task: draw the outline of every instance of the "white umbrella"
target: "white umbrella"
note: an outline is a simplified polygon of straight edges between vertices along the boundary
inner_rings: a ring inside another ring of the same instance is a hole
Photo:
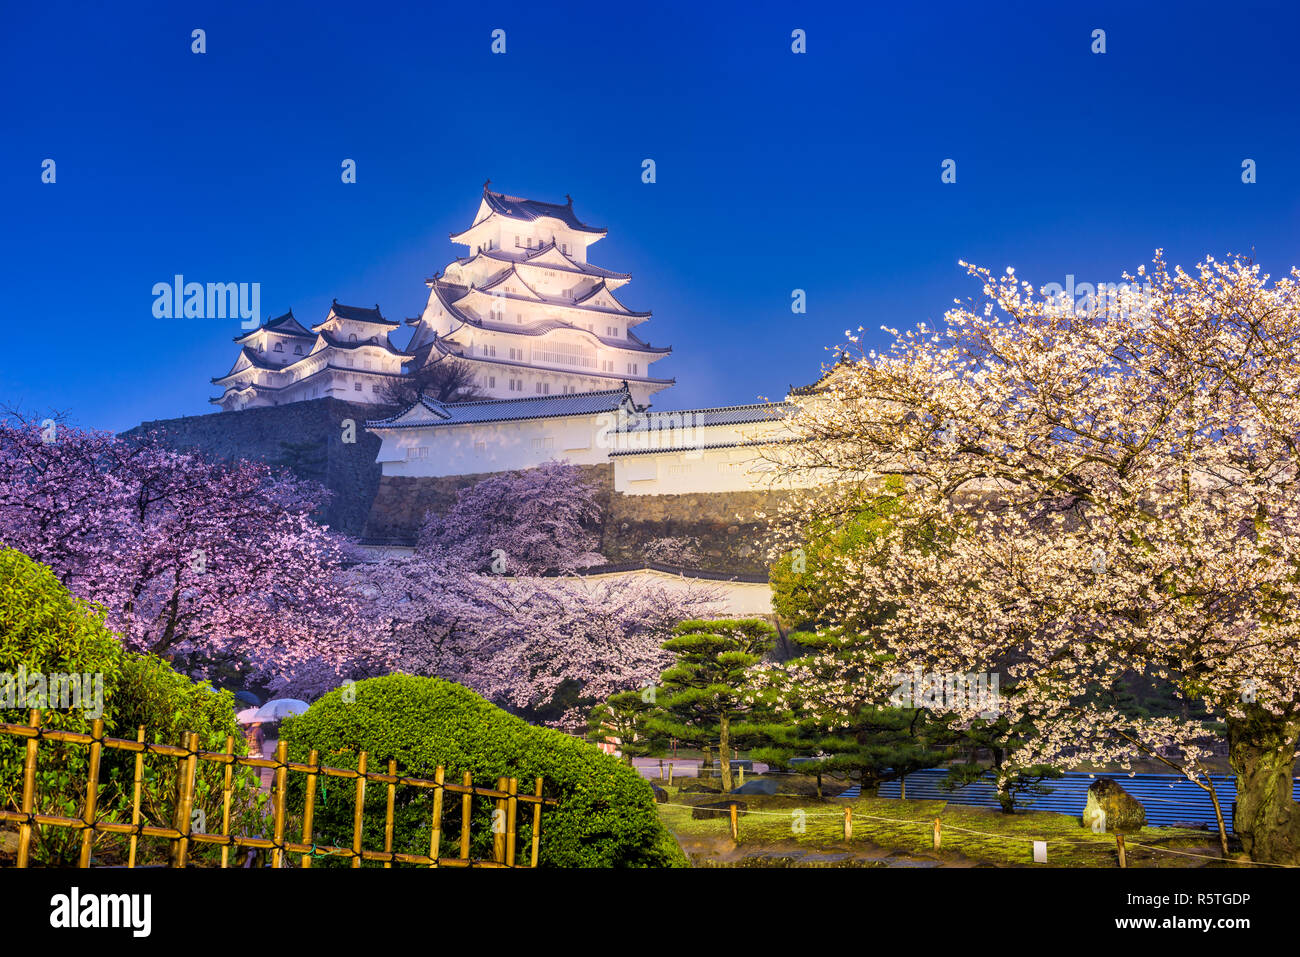
[[[278,721],[290,715],[301,714],[308,710],[310,704],[299,699],[286,698],[282,699],[275,699],[264,704],[256,713],[256,720],[263,721]]]
[[[241,724],[251,724],[258,720],[257,716],[258,708],[254,707],[250,707],[237,712],[237,721]]]

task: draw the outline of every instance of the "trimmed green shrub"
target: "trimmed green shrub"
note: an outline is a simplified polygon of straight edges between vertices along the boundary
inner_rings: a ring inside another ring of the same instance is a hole
[[[304,762],[315,748],[322,764],[355,769],[359,752],[367,752],[368,770],[383,772],[393,758],[400,774],[432,779],[439,764],[446,769],[446,781],[460,783],[464,772],[471,772],[475,784],[493,788],[498,777],[518,777],[520,791],[532,792],[535,777],[544,778],[544,795],[560,802],[542,812],[540,865],[564,867],[647,867],[686,866],[685,857],[658,817],[650,786],[637,772],[584,741],[554,730],[534,727],[494,706],[463,686],[435,678],[393,675],[356,682],[347,701],[339,689],[317,700],[305,714],[285,720],[280,730],[291,760]],[[351,847],[355,791],[351,781],[321,778],[329,792],[317,798],[314,838],[317,844]],[[400,787],[396,791],[394,850],[427,855],[431,832],[432,790]],[[382,850],[387,787],[375,784],[367,788],[364,848]],[[491,858],[491,800],[475,797],[471,825],[471,856]],[[460,837],[460,796],[446,795],[441,856],[456,856]],[[525,861],[531,846],[531,807],[520,804],[518,854]],[[290,806],[301,809],[306,776],[291,774]],[[346,858],[322,858],[322,863],[347,864]]]
[[[139,725],[146,726],[146,740],[182,744],[185,730],[199,733],[201,749],[223,750],[227,734],[235,737],[236,753],[245,754],[244,737],[235,719],[234,696],[194,682],[157,657],[126,652],[104,622],[103,611],[72,596],[47,567],[14,550],[0,548],[0,694],[10,690],[9,700],[0,700],[0,722],[27,724],[30,686],[25,680],[21,689],[13,679],[19,674],[99,676],[106,736],[134,739]],[[77,818],[83,811],[90,747],[43,741],[37,755],[37,811]],[[103,752],[97,816],[104,820],[130,822],[134,754],[107,749]],[[149,754],[145,759],[141,817],[148,823],[171,827],[176,793],[176,759]],[[64,866],[76,863],[81,833],[67,828],[39,827],[34,831],[33,858],[36,863]],[[0,736],[0,803],[13,810],[20,809],[24,740],[5,735]],[[202,762],[196,786],[197,819],[211,831],[220,827],[222,768]],[[92,701],[65,708],[52,698],[40,708],[42,728],[89,733],[96,710]],[[257,779],[251,771],[236,775],[236,800],[231,802],[239,814],[256,804],[250,789]],[[100,834],[94,851],[99,856],[121,856],[127,837]],[[143,858],[161,853],[166,842],[144,839]],[[202,857],[212,849],[195,847],[195,856]]]

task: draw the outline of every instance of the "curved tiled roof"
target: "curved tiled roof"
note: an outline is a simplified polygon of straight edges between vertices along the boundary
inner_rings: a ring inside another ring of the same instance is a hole
[[[369,339],[357,341],[346,341],[337,338],[323,330],[316,334],[330,347],[345,350],[353,350],[365,347],[380,348],[393,355],[406,355],[393,347],[386,334],[377,342]]]
[[[606,229],[587,225],[576,218],[573,212],[572,204],[556,204],[533,200],[492,191],[484,186],[483,199],[492,211],[508,218],[526,221],[533,221],[545,217],[558,219],[563,222],[570,228],[578,231],[602,234],[607,233]]]
[[[634,352],[666,355],[671,353],[672,347],[654,347],[643,341],[629,330],[626,340],[608,338],[579,326],[556,319],[544,319],[522,325],[481,320],[460,309],[456,304],[471,291],[486,292],[486,289],[477,289],[439,281],[433,287],[440,301],[454,319],[468,325],[489,331],[535,336],[559,329],[576,332],[592,337],[608,346]],[[523,302],[534,302],[523,297],[503,293],[492,297]],[[588,310],[606,315],[618,315],[607,310]],[[454,295],[455,291],[461,291],[460,295]]]
[[[690,417],[686,425],[693,428],[750,424],[776,421],[796,412],[799,407],[787,402],[779,402],[694,409],[675,411],[660,411],[641,413],[634,422],[621,424],[618,432],[667,431],[676,427],[672,423],[675,418]]]
[[[505,359],[489,356],[482,356],[451,349],[441,336],[432,343],[443,355],[449,355],[465,361],[532,370],[530,371],[572,375],[589,378],[630,381],[652,384],[661,384],[666,386],[675,384],[675,378],[662,378],[605,372],[583,369],[535,365],[526,361]]]
[[[555,247],[555,243],[549,242],[542,247],[512,252],[504,249],[480,250],[469,256],[455,260],[455,265],[466,266],[481,258],[489,259],[504,263],[529,266],[540,269],[549,269],[564,272],[570,272],[592,278],[612,280],[630,281],[632,275],[617,272],[589,263],[579,263],[562,252],[556,251],[570,265],[561,265],[549,262],[540,263],[531,261]]]
[[[332,304],[331,313],[340,318],[353,321],[373,323],[389,326],[397,326],[401,324],[396,320],[389,320],[382,316],[378,304],[373,309],[339,304],[336,298]],[[312,327],[318,329],[322,323]]]
[[[238,343],[243,341],[261,331],[269,332],[292,337],[299,337],[314,338],[314,334],[301,325],[296,319],[290,309],[287,313],[269,320],[257,328],[235,337],[234,341]]]
[[[638,312],[627,309],[617,299],[602,280],[581,297],[565,298],[550,296],[536,292],[517,272],[513,266],[490,279],[482,286],[470,285],[469,291],[488,292],[513,274],[536,298],[530,298],[507,292],[494,292],[494,296],[515,301],[536,302],[561,308],[571,308],[603,315],[645,319],[651,316],[652,312]],[[622,309],[612,309],[585,305],[586,301],[602,290],[606,291]]]
[[[452,403],[439,402],[426,396],[395,415],[366,423],[367,428],[439,427],[446,425],[477,424],[616,412],[632,402],[625,381],[622,388],[592,392],[546,395],[519,398],[476,400]],[[424,410],[436,417],[436,422],[425,419],[406,423],[398,421],[418,406],[423,406]]]

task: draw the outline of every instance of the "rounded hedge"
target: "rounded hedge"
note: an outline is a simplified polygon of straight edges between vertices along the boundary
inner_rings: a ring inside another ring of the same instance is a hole
[[[636,772],[594,746],[558,731],[534,726],[498,708],[465,687],[447,681],[399,674],[365,680],[323,696],[305,714],[285,720],[280,730],[291,760],[304,761],[315,748],[323,765],[356,768],[358,752],[367,752],[368,771],[384,771],[392,758],[400,774],[432,779],[439,764],[446,769],[446,780],[459,783],[467,770],[475,783],[493,788],[498,777],[518,777],[520,791],[531,792],[536,776],[544,779],[544,795],[560,802],[543,810],[539,864],[562,867],[647,867],[686,866],[686,858],[657,815],[650,785]],[[427,789],[396,789],[394,850],[427,855],[431,830],[432,793]],[[351,847],[354,801],[351,783],[325,778],[329,793],[316,799],[315,843]],[[386,786],[367,787],[365,849],[382,849]],[[490,857],[492,801],[476,797],[471,828],[473,857]],[[461,805],[454,794],[445,801],[442,856],[457,855]],[[526,862],[531,840],[531,814],[521,805],[518,854]],[[301,807],[305,775],[292,774],[291,805]],[[347,863],[336,857],[321,862]]]

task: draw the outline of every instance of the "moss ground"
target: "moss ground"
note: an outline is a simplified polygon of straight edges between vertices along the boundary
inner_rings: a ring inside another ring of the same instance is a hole
[[[1005,815],[995,810],[966,807],[945,802],[873,798],[819,801],[809,796],[743,796],[749,811],[739,817],[740,846],[732,845],[727,814],[692,820],[690,807],[675,806],[720,799],[722,795],[682,794],[677,787],[670,787],[668,803],[659,805],[660,816],[698,866],[753,866],[755,860],[765,858],[785,866],[808,866],[831,863],[847,867],[866,863],[938,866],[1033,866],[1033,840],[1048,842],[1048,866],[1117,868],[1117,845],[1113,834],[1095,834],[1079,825],[1077,818],[1048,812],[1033,812]],[[1219,856],[1216,835],[1207,831],[1149,827],[1125,837],[1128,867],[1173,867],[1226,866],[1222,863],[1184,855]],[[844,806],[852,808],[853,839],[846,842],[843,835]],[[932,850],[934,819],[941,820],[941,851]],[[802,810],[802,833],[796,826]]]

